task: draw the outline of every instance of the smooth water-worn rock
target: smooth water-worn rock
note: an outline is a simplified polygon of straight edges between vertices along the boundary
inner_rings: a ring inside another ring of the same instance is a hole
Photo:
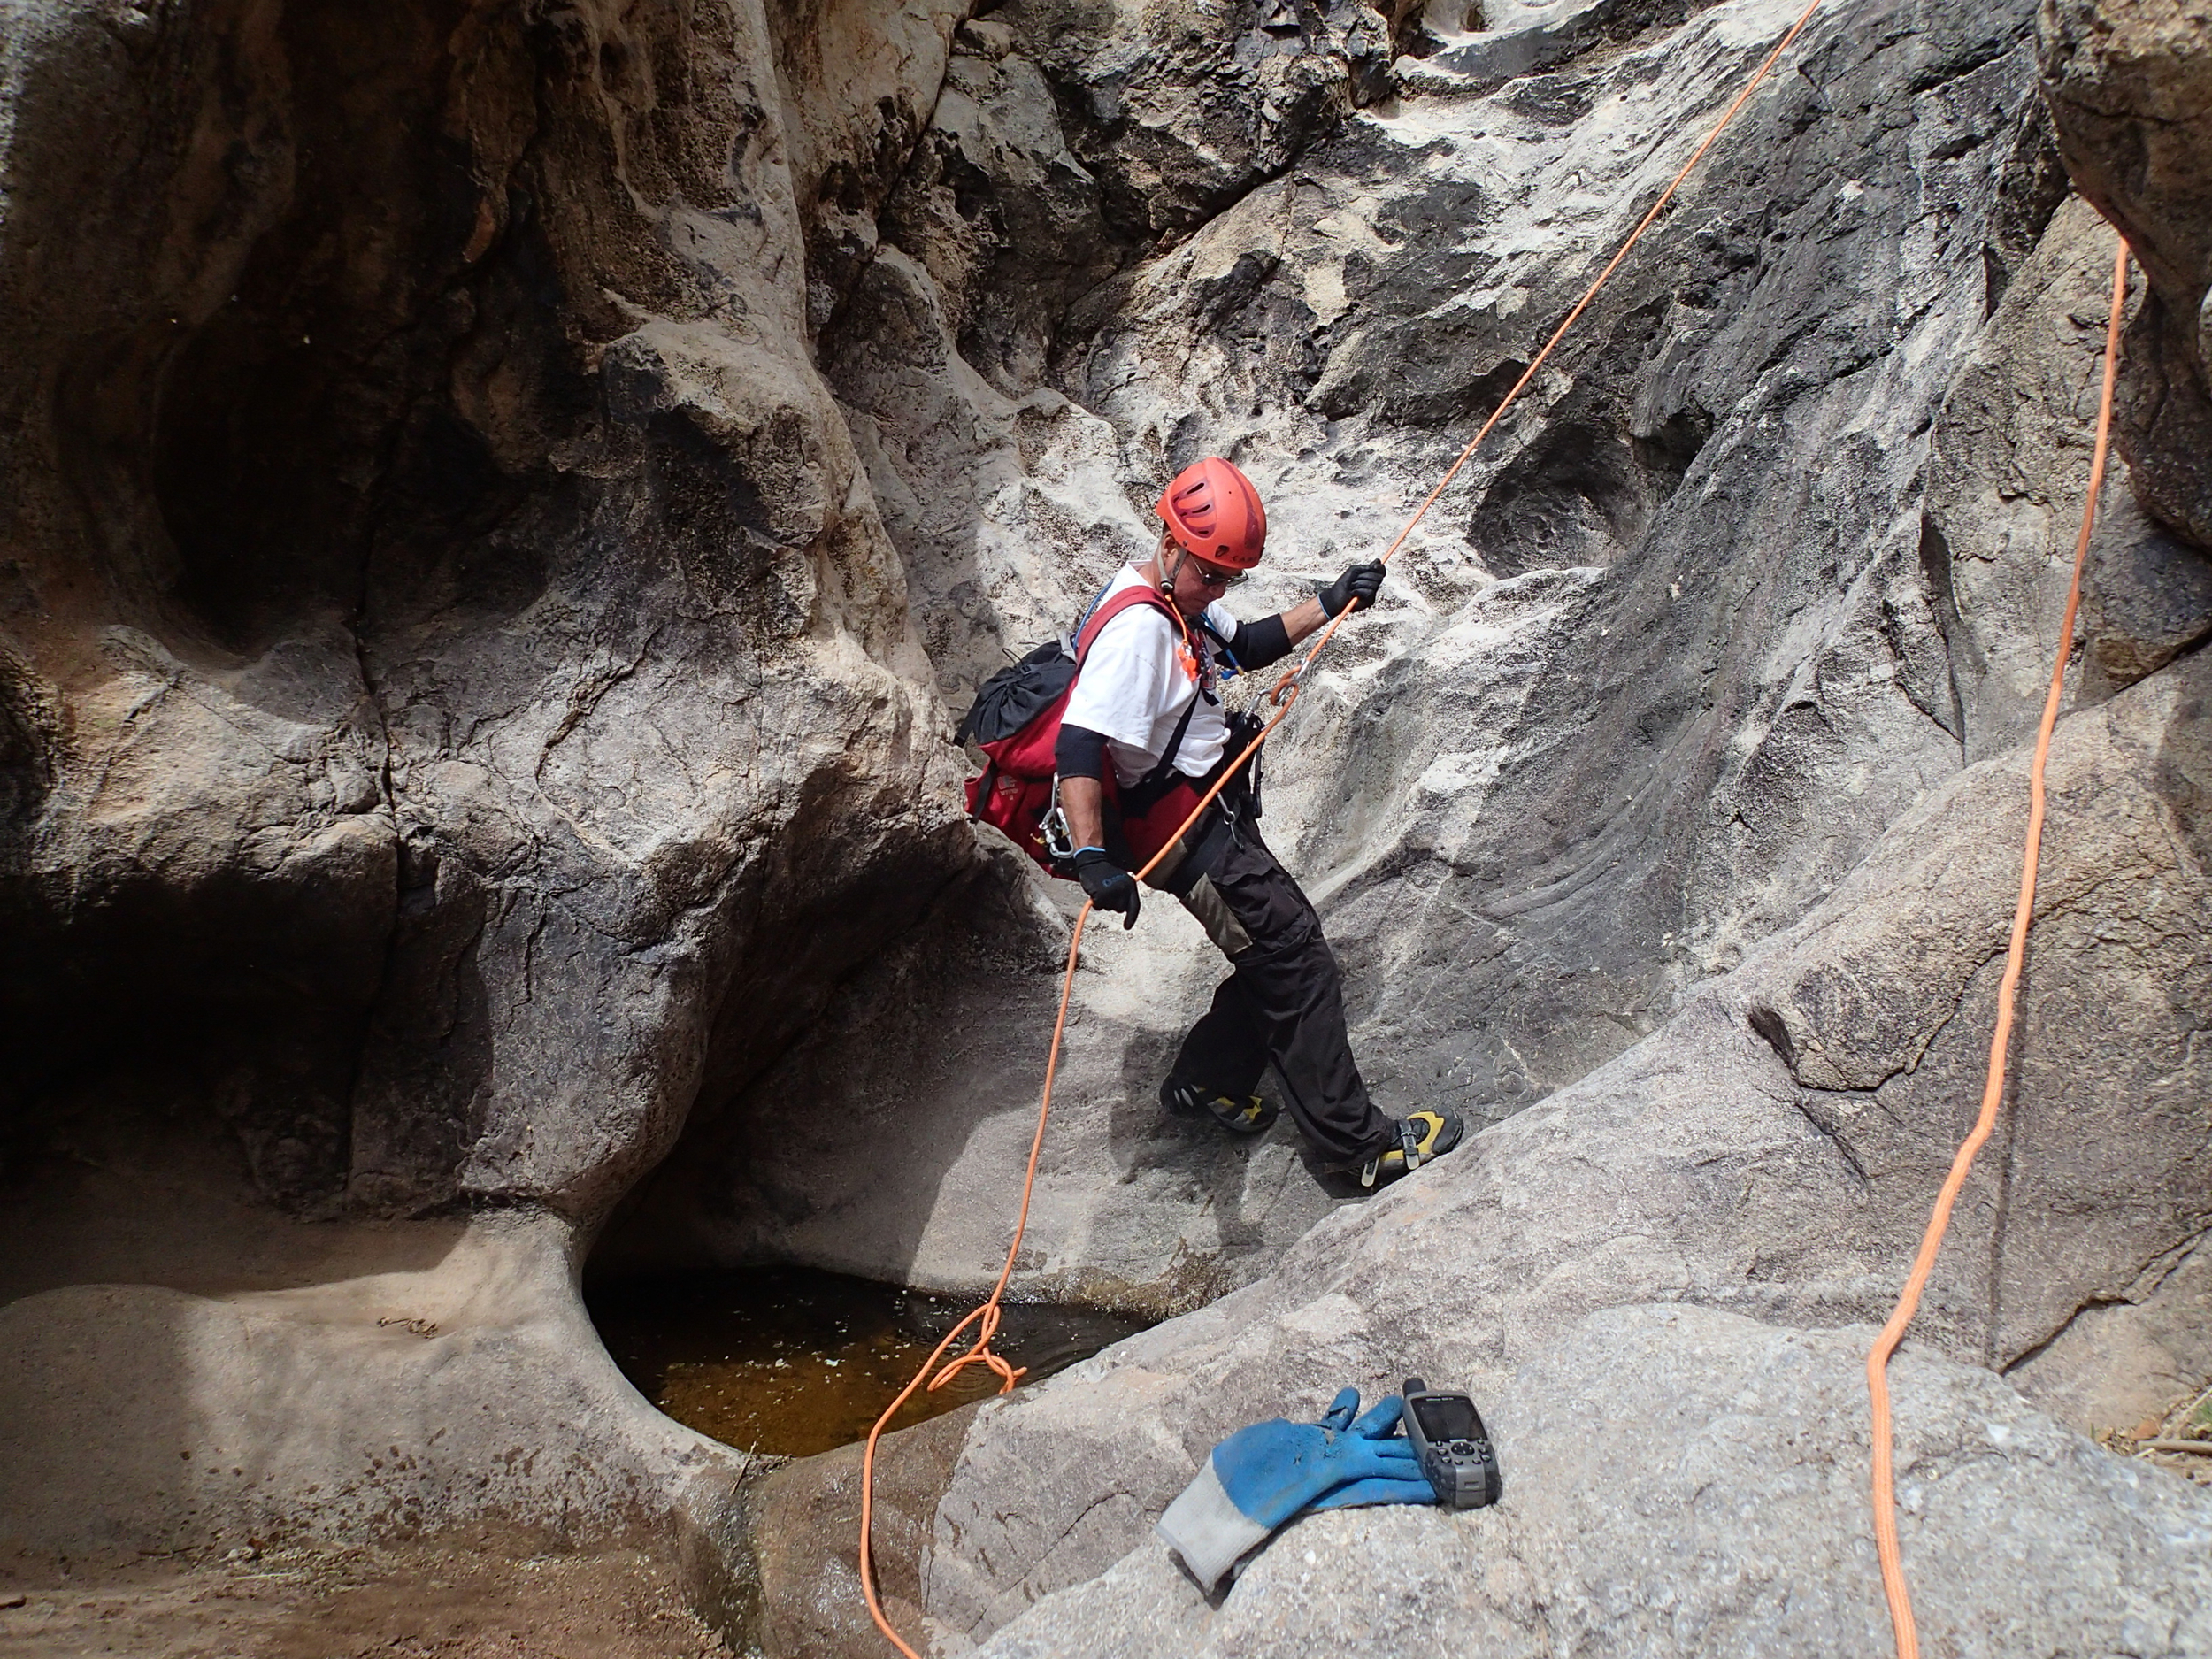
[[[466,1194],[597,1213],[658,1156],[710,1068],[744,1071],[967,857],[947,809],[944,752],[898,572],[842,421],[811,365],[800,259],[813,194],[842,150],[899,145],[926,111],[952,20],[856,66],[827,23],[795,41],[713,7],[638,19],[575,10],[540,31],[406,12],[370,42],[341,17],[237,4],[118,15],[94,6],[19,9],[8,170],[13,310],[9,699],[23,708],[9,868],[11,1052],[81,1071],[139,1007],[235,1059],[239,1116],[274,1189],[307,1208],[421,1209]],[[86,112],[144,127],[143,144],[115,150],[78,141]],[[172,107],[169,78],[190,72],[224,92]],[[257,1026],[295,1028],[290,1076]],[[778,72],[835,61],[827,90]]]
[[[1269,754],[1267,834],[1318,900],[1348,975],[1356,1048],[1386,1110],[1436,1103],[1492,1122],[1578,1078],[1667,1019],[1686,993],[1824,895],[1897,816],[1967,761],[2006,752],[2032,729],[2055,644],[2087,464],[2111,241],[2065,185],[2037,97],[2027,15],[1930,5],[1880,32],[1817,17],[1797,72],[1763,90],[1397,562],[1379,610],[1347,624]],[[1281,178],[1263,179],[1182,238],[1132,246],[1052,104],[1109,95],[1127,19],[1071,32],[1058,12],[1013,5],[956,41],[939,112],[884,215],[887,239],[825,346],[941,682],[954,703],[1011,653],[1066,626],[1116,562],[1145,549],[1142,511],[1169,465],[1211,449],[1237,456],[1273,503],[1270,560],[1231,603],[1257,616],[1387,541],[1786,22],[1778,9],[1727,8],[1506,80],[1451,50],[1400,63],[1395,100],[1345,107]],[[1048,942],[1012,938],[954,968],[951,943],[879,965],[741,1110],[672,1163],[653,1250],[774,1256],[969,1288],[996,1273],[1055,997]],[[1091,935],[1029,1246],[1036,1285],[1171,1309],[1248,1278],[1340,1195],[1300,1175],[1287,1125],[1253,1159],[1161,1120],[1151,1093],[1222,964],[1164,902],[1129,938]],[[2081,696],[2109,695],[2212,630],[2212,567],[2124,503],[2100,535],[2085,602],[2098,635]],[[807,1100],[897,1157],[846,1179],[770,1125],[787,1101]],[[1056,306],[1065,319],[1049,350],[1012,344]],[[974,909],[944,926],[993,937]]]
[[[1864,1500],[1863,1327],[1813,1335],[1695,1307],[1634,1306],[1593,1315],[1518,1371],[1484,1407],[1506,1459],[1507,1496],[1497,1507],[1456,1515],[1423,1509],[1353,1510],[1307,1517],[1279,1533],[1215,1609],[1154,1543],[1095,1580],[1044,1600],[977,1651],[996,1656],[1213,1655],[1316,1651],[1407,1657],[1466,1654],[1875,1654],[1892,1651]],[[2126,1465],[2032,1410],[1987,1371],[1907,1356],[1894,1366],[1902,1535],[1926,1647],[2038,1655],[2075,1652],[2198,1653],[2212,1645],[2204,1548],[2212,1510],[2202,1490]]]
[[[157,1283],[73,1284],[15,1298],[0,1310],[0,1387],[10,1405],[0,1428],[0,1463],[9,1474],[4,1535],[12,1549],[98,1555],[317,1536],[433,1532],[488,1516],[524,1517],[552,1540],[569,1542],[676,1506],[712,1522],[747,1459],[654,1413],[603,1355],[572,1296],[571,1248],[557,1223],[543,1218],[449,1228],[435,1254],[390,1239],[358,1240],[350,1279],[250,1288],[233,1281],[182,1292]]]
[[[355,1317],[283,1313],[283,1337],[245,1348],[173,1336],[249,1315],[182,1302],[154,1252],[143,1292],[52,1290],[8,1312],[93,1352],[167,1354],[177,1394],[212,1397],[198,1428],[141,1421],[129,1371],[71,1371],[51,1345],[14,1348],[4,1415],[21,1426],[60,1408],[165,1460],[222,1452],[265,1484],[146,1509],[136,1480],[73,1479],[66,1434],[12,1446],[0,1532],[96,1525],[153,1548],[290,1511],[335,1527],[427,1510],[623,1525],[687,1492],[658,1446],[699,1447],[641,1409],[595,1350],[570,1282],[579,1240],[668,1148],[695,1098],[737,1089],[816,1016],[835,983],[975,866],[931,676],[862,464],[812,356],[817,296],[850,279],[843,234],[879,204],[935,100],[957,8],[909,6],[890,29],[871,7],[565,7],[526,15],[426,3],[378,12],[210,0],[179,6],[11,5],[5,14],[0,464],[8,478],[0,586],[0,1127],[17,1187],[70,1189],[70,1153],[127,1102],[218,1148],[203,1202],[229,1202],[234,1148],[263,1201],[315,1221],[518,1209],[557,1238],[540,1308],[511,1314],[535,1370],[364,1360],[343,1408],[287,1417],[296,1379],[355,1364]],[[543,1451],[535,1483],[492,1478],[492,1450],[438,1421],[495,1406],[515,1442]],[[97,1274],[96,1227],[28,1243],[49,1279]],[[575,1388],[638,1408],[611,1451],[564,1402]],[[494,1281],[459,1258],[449,1268],[480,1330],[498,1328]],[[337,1497],[363,1421],[389,1439]]]
[[[1322,1222],[1247,1289],[979,1416],[940,1509],[923,1605],[940,1645],[1018,1652],[1462,1651],[1471,1633],[1535,1652],[1617,1637],[1627,1650],[1877,1651],[1886,1638],[1868,1540],[1856,1334],[1794,1335],[1884,1316],[1978,1091],[2025,810],[2023,753],[2048,673],[2087,466],[2111,240],[2057,179],[2021,32],[1925,8],[1899,34],[1815,41],[1809,71],[1717,155],[1723,201],[1747,224],[1778,187],[1820,258],[1677,213],[1655,267],[1677,284],[1686,248],[1716,262],[1712,285],[1614,312],[1494,464],[1468,541],[1416,541],[1377,617],[1353,629],[1276,754],[1271,806],[1350,964],[1363,1051],[1386,1101],[1445,1097],[1502,1117],[1500,1060],[1556,1056],[1521,1097],[1568,1085],[1388,1197]],[[1898,1384],[1907,1533],[1930,1632],[2004,1628],[2008,1650],[2202,1647],[2188,1547],[2212,1515],[2167,1474],[2115,1464],[2079,1432],[2157,1412],[2212,1372],[2204,1234],[2200,782],[2207,566],[2114,488],[2086,580],[2087,645],[2054,762],[2045,884],[2005,1134],[1971,1182],[1930,1296]],[[913,572],[962,571],[953,605],[918,601],[953,690],[990,663],[988,624],[1045,632],[1115,550],[1052,516],[1048,494],[1120,465],[1139,502],[1148,465],[1226,447],[1277,490],[1283,561],[1314,577],[1457,437],[1425,425],[1476,412],[1508,376],[1456,391],[1442,377],[1486,369],[1483,260],[1553,250],[1559,200],[1498,166],[1454,181],[1454,131],[1530,131],[1582,176],[1601,163],[1607,88],[1640,88],[1657,51],[1501,88],[1457,49],[1402,69],[1405,95],[1094,300],[1100,328],[1025,405],[964,374],[949,342],[933,376],[858,347],[840,361],[885,498],[948,499],[962,448],[1004,477],[978,531],[893,521]],[[1533,1471],[1493,1517],[1343,1517],[1308,1522],[1213,1614],[1170,1567],[1148,1526],[1221,1434],[1356,1383],[1387,1389],[1409,1368],[1465,1380],[1501,1409],[1509,1468]],[[1129,1240],[1100,1224],[1138,1198],[1163,1238],[1158,1183],[1084,1187],[1093,1071],[1134,1114],[1207,971],[1117,933],[1096,941],[1037,1223],[1040,1280]],[[898,1084],[899,1122],[953,1122],[894,1262],[938,1274],[986,1242],[1028,1118],[999,1050],[955,1038]],[[1822,1351],[1822,1398],[1747,1399],[1741,1472],[1717,1468],[1701,1397],[1586,1336],[1636,1305],[1689,1300],[1763,1321],[1697,1353]],[[789,1234],[806,1250],[849,1250],[890,1194],[795,1196]],[[2072,1587],[2032,1603],[1992,1590],[1976,1554],[1994,1532],[2021,1571]],[[902,330],[938,319],[932,265],[887,266]],[[805,1076],[856,1113],[882,1091],[864,1071],[841,1088],[827,1041]],[[1614,1464],[1629,1455],[1681,1487],[1636,1489],[1621,1527]],[[1482,1534],[1458,1571],[1421,1566],[1440,1527]],[[1632,1002],[1604,969],[1640,946],[1657,959]],[[1085,551],[1071,584],[1035,557],[1049,530]],[[1426,1078],[1406,1062],[1415,1008],[1440,1051]],[[1490,194],[1520,188],[1546,234],[1499,215]],[[1724,10],[1683,32],[1745,45]],[[1865,85],[1863,142],[1839,93]],[[1104,449],[1090,409],[1136,442]],[[1041,1024],[1046,985],[1011,993]]]
[[[987,1284],[1007,1248],[1072,902],[958,823],[953,712],[1147,546],[1161,480],[1202,453],[1233,455],[1270,500],[1269,561],[1232,603],[1260,616],[1388,543],[1799,8],[1113,1],[487,9],[428,2],[362,19],[272,0],[6,11],[0,537],[0,1137],[8,1264],[0,1538],[159,1549],[257,1529],[406,1528],[495,1514],[572,1537],[639,1523],[733,1553],[741,1459],[657,1418],[611,1371],[574,1300],[580,1267],[800,1260],[945,1287]],[[1172,903],[1088,934],[1017,1288],[1188,1315],[893,1455],[893,1594],[939,1645],[1038,1651],[1876,1650],[1855,1371],[1978,1094],[2024,819],[2024,752],[2054,655],[2090,442],[2114,218],[2141,250],[2116,475],[2088,568],[2004,1130],[1974,1177],[1898,1377],[1906,1540],[1932,1643],[1988,1631],[2006,1651],[2200,1651],[2202,1494],[2082,1440],[2212,1376],[2205,1103],[2208,568],[2200,546],[2200,19],[2169,4],[1839,4],[1825,8],[1396,558],[1380,605],[1345,625],[1269,749],[1266,833],[1317,901],[1346,970],[1356,1047],[1383,1106],[1450,1105],[1482,1131],[1444,1163],[1371,1201],[1315,1175],[1286,1124],[1249,1146],[1163,1121],[1153,1090],[1223,964]],[[1179,1586],[1148,1525],[1220,1434],[1416,1369],[1477,1387],[1507,1446],[1509,1500],[1486,1516],[1351,1515],[1302,1524],[1214,1610]],[[791,1471],[752,1511],[774,1643],[809,1651],[875,1643],[844,1572],[816,1570],[849,1517],[851,1460]]]
[[[875,1650],[882,1645],[859,1587],[856,1547],[864,1458],[859,1446],[791,1462],[769,1474],[747,1492],[747,1541],[759,1587],[761,1615],[756,1640],[770,1659]],[[964,1407],[880,1441],[872,1490],[872,1561],[883,1609],[896,1628],[921,1631],[919,1564],[933,1528],[937,1501],[974,1410]]]

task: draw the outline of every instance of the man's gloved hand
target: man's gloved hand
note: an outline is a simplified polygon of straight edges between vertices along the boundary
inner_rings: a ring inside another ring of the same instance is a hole
[[[1296,1425],[1279,1419],[1248,1426],[1216,1446],[1199,1478],[1167,1509],[1156,1529],[1201,1584],[1210,1589],[1246,1554],[1302,1509],[1393,1503],[1433,1503],[1436,1500],[1410,1442],[1399,1433],[1403,1400],[1391,1394],[1355,1422],[1359,1399],[1356,1389],[1346,1388],[1317,1425]]]
[[[1334,582],[1319,591],[1317,596],[1327,616],[1333,618],[1349,606],[1371,606],[1386,576],[1386,565],[1378,560],[1348,565]]]
[[[1141,905],[1139,885],[1133,877],[1113,863],[1102,849],[1088,847],[1076,852],[1074,862],[1077,876],[1095,909],[1116,911],[1125,915],[1125,930],[1133,927]]]

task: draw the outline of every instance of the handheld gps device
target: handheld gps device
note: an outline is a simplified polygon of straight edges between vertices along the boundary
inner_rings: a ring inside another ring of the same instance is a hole
[[[1502,1490],[1502,1478],[1494,1449],[1471,1398],[1464,1393],[1431,1390],[1419,1377],[1409,1377],[1403,1381],[1404,1422],[1408,1436],[1417,1449],[1421,1469],[1443,1506],[1456,1509],[1483,1507],[1497,1501]]]

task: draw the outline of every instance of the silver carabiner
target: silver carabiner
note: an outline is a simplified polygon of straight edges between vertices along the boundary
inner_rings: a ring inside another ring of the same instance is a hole
[[[1046,851],[1056,863],[1071,863],[1077,850],[1068,819],[1059,800],[1060,780],[1055,775],[1051,806],[1040,820],[1041,841]]]

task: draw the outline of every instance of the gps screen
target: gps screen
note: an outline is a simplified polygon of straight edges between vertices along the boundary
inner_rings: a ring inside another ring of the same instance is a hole
[[[1471,1401],[1464,1396],[1419,1397],[1411,1405],[1425,1437],[1433,1441],[1479,1438],[1478,1417]]]

